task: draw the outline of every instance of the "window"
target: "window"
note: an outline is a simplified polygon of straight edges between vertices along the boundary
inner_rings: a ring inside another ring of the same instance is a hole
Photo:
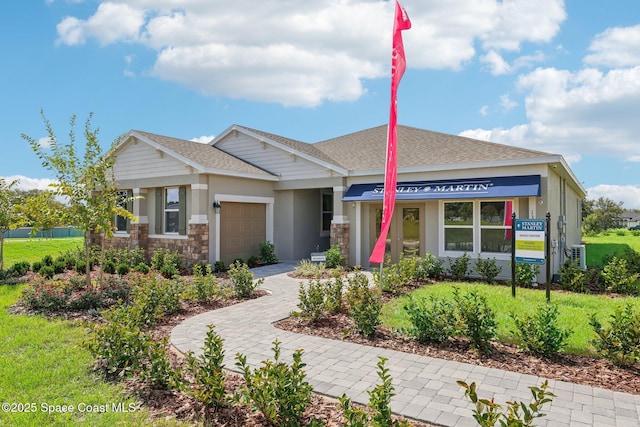
[[[480,202],[480,252],[505,253],[511,253],[511,235],[512,229],[511,225],[512,205],[512,201],[491,201],[489,202]]]
[[[179,190],[176,186],[175,188],[165,188],[164,207],[164,233],[179,233],[180,205]]]
[[[120,208],[125,209],[131,212],[131,206],[130,195],[128,191],[124,190],[117,192],[117,206]],[[128,231],[128,226],[129,220],[122,216],[116,214],[115,222],[116,232],[124,233]]]
[[[474,243],[473,210],[473,202],[445,202],[444,207],[444,234],[445,250],[450,251],[460,251],[469,252],[473,251]]]
[[[322,211],[321,214],[321,235],[329,235],[330,232],[331,222],[333,218],[333,193],[322,193],[321,198]]]
[[[513,201],[509,200],[489,201],[477,201],[465,201],[443,202],[443,213],[444,245],[444,251],[492,253],[511,253],[511,244]]]

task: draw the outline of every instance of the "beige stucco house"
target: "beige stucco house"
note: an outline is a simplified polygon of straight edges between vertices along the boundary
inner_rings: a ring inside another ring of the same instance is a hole
[[[258,255],[260,242],[273,241],[279,260],[297,260],[309,257],[311,252],[327,249],[332,243],[339,243],[350,265],[368,266],[368,259],[378,232],[382,206],[386,136],[386,125],[312,144],[233,124],[207,144],[132,130],[117,148],[114,170],[119,189],[137,197],[130,207],[137,219],[133,224],[118,220],[118,231],[110,244],[121,247],[143,247],[149,255],[157,248],[177,249],[189,264],[199,260],[211,263],[221,260],[227,265],[235,259]],[[473,258],[494,258],[504,267],[502,276],[508,276],[511,246],[506,218],[514,211],[518,218],[544,218],[549,211],[552,219],[551,235],[553,240],[552,269],[554,273],[570,252],[570,247],[581,242],[581,202],[586,193],[561,155],[503,145],[403,126],[398,126],[398,182],[395,214],[387,245],[388,254],[394,262],[404,253],[423,255],[429,253],[444,259],[456,257],[466,252]]]

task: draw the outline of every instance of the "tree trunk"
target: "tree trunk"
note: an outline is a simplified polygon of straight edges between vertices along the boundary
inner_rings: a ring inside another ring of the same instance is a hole
[[[86,277],[85,281],[87,289],[91,289],[91,278],[90,251],[91,247],[90,230],[86,230],[84,238],[85,242],[85,255]]]

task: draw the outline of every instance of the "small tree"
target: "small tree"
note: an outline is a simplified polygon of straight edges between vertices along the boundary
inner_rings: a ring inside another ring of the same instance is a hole
[[[0,271],[4,270],[4,261],[3,250],[5,234],[9,230],[17,228],[20,224],[22,217],[20,213],[16,208],[15,199],[13,196],[12,189],[18,182],[16,179],[8,184],[4,178],[0,178]]]
[[[22,136],[41,160],[44,167],[55,172],[57,181],[51,185],[55,195],[66,199],[67,207],[63,212],[64,222],[75,225],[84,232],[86,274],[86,285],[91,287],[90,270],[90,252],[91,242],[90,237],[92,232],[103,233],[106,238],[113,237],[116,215],[131,219],[135,218],[132,214],[118,205],[119,197],[113,173],[115,158],[113,149],[121,141],[122,136],[117,138],[104,155],[98,140],[99,128],[92,128],[91,121],[93,115],[91,112],[85,123],[84,136],[86,140],[84,154],[81,159],[77,153],[75,129],[76,115],[71,116],[70,123],[69,142],[63,145],[59,144],[50,122],[41,110],[41,114],[50,143],[50,150],[45,149],[37,140],[24,134]]]

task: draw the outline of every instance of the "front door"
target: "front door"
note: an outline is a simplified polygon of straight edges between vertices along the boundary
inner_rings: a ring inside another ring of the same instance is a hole
[[[424,243],[422,238],[425,234],[422,218],[423,210],[420,206],[410,205],[396,205],[387,239],[385,250],[385,259],[391,258],[391,262],[397,262],[403,256],[421,256],[423,252]],[[375,238],[371,240],[371,251],[380,233],[382,214],[382,207],[378,206],[372,208],[371,212],[374,218],[370,222],[374,228],[370,232]]]

